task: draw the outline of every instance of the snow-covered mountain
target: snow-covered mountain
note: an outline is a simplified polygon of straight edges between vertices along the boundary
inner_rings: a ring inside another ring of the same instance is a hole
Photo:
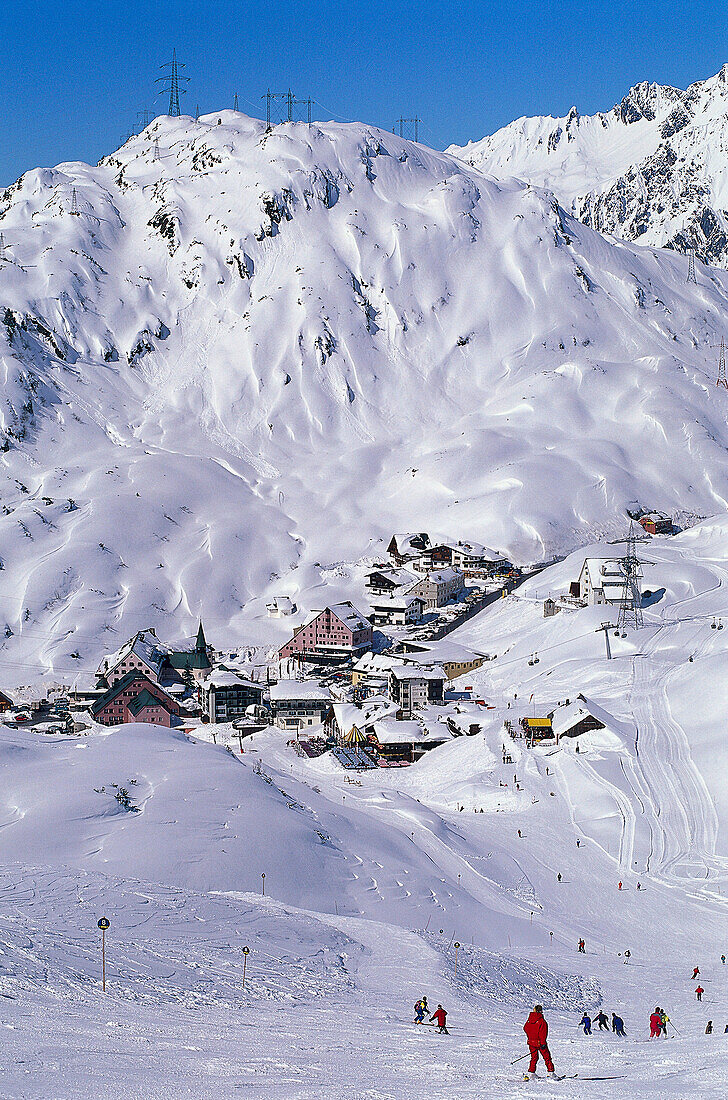
[[[581,544],[589,536],[623,529],[624,506],[633,501],[687,515],[713,515],[726,505],[726,402],[715,386],[715,352],[728,302],[728,275],[700,267],[698,286],[686,285],[686,260],[675,254],[609,242],[565,213],[550,195],[518,182],[497,183],[456,159],[363,125],[264,125],[232,111],[201,118],[160,119],[96,167],[75,163],[29,172],[1,195],[0,358],[2,362],[0,550],[4,675],[17,683],[42,667],[72,673],[152,621],[167,639],[192,632],[201,611],[211,638],[245,639],[251,600],[281,591],[314,593],[300,607],[329,598],[316,588],[327,564],[377,552],[393,530],[428,528],[477,539],[525,561]]]
[[[728,265],[728,64],[716,75],[682,89],[642,81],[608,112],[582,117],[574,106],[565,118],[546,116],[518,119],[491,136],[448,151],[496,177],[515,176],[552,189],[564,206],[592,228],[641,244],[667,246],[683,252],[692,247],[706,263]]]

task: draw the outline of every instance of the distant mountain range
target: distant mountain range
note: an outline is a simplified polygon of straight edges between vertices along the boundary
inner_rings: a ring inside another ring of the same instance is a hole
[[[610,112],[582,117],[574,106],[565,118],[542,116],[518,119],[487,138],[447,150],[479,169],[498,178],[513,176],[550,189],[568,210],[590,227],[636,243],[674,248],[681,253],[692,247],[707,264],[728,265],[728,64],[717,75],[691,85],[685,90],[644,82],[635,86]]]

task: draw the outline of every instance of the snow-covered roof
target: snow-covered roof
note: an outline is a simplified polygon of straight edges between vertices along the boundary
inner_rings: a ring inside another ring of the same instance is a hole
[[[100,667],[99,672],[114,668],[119,662],[132,653],[158,673],[164,660],[173,650],[168,646],[160,642],[153,629],[149,628],[140,631],[122,645],[115,653],[104,659]]]
[[[351,630],[357,630],[369,625],[367,617],[362,613],[349,601],[344,601],[339,603],[328,605],[328,610],[348,626]]]
[[[586,559],[583,568],[587,570],[593,587],[623,586],[625,574],[620,560],[611,558],[605,559],[591,557]]]
[[[596,719],[605,727],[614,727],[614,721],[611,715],[581,694],[574,700],[555,709],[552,719],[552,728],[555,735],[560,736],[590,715]]]
[[[444,724],[436,723],[434,728],[415,720],[398,721],[394,716],[384,716],[369,724],[380,744],[424,743],[430,741],[443,741],[452,739],[452,734]]]
[[[432,546],[445,546],[457,551],[466,556],[493,562],[505,560],[503,554],[477,542],[461,540],[456,540],[446,537],[436,541]]]
[[[404,611],[414,603],[419,603],[424,604],[425,601],[420,597],[410,594],[403,594],[396,596],[382,597],[379,601],[371,603],[373,610],[381,610],[385,611],[398,610]]]
[[[430,543],[429,537],[423,532],[413,532],[409,533],[395,533],[393,537],[400,555],[409,554],[415,556],[422,553],[422,546],[412,546],[412,540],[416,539],[418,542],[424,538],[424,545],[429,547]]]
[[[234,672],[227,670],[220,670],[207,677],[203,683],[203,687],[216,689],[226,687],[236,687],[243,686],[261,689],[261,685],[256,684],[252,681],[241,676]]]
[[[461,570],[450,567],[446,567],[441,569],[429,571],[424,579],[426,579],[436,584],[444,584],[449,583],[462,576]]]
[[[380,673],[385,676],[394,667],[398,667],[401,663],[401,659],[384,654],[377,654],[367,651],[354,663],[353,670],[362,673]]]
[[[296,606],[293,600],[287,596],[276,596],[265,605],[268,610],[276,610],[288,614],[292,613],[296,610]]]
[[[372,577],[381,577],[398,587],[414,583],[417,579],[415,575],[407,569],[401,568],[384,568],[382,569],[374,570],[367,575],[367,583],[370,583]]]
[[[446,680],[446,675],[443,669],[437,665],[430,666],[425,668],[418,665],[400,665],[402,666],[392,668],[391,672],[399,681],[420,679],[427,680]]]
[[[317,681],[309,680],[301,681],[297,680],[285,679],[271,686],[270,691],[270,701],[295,700],[311,700],[330,701],[330,692]]]
[[[456,642],[451,641],[447,638],[439,641],[414,645],[410,643],[406,648],[409,657],[419,663],[425,665],[435,662],[441,663],[446,662],[458,662],[463,663],[486,657],[486,653],[474,651]]]

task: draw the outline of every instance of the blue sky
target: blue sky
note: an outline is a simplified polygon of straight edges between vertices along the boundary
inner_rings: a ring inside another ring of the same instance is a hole
[[[145,107],[157,115],[165,109],[164,99],[155,97],[154,77],[175,46],[191,80],[182,110],[206,112],[232,106],[235,91],[242,111],[261,114],[263,92],[291,88],[301,98],[313,97],[315,117],[363,120],[390,129],[398,116],[421,116],[420,139],[436,147],[480,137],[522,114],[564,114],[574,102],[584,114],[609,107],[642,78],[682,86],[716,72],[727,58],[725,6],[712,0],[691,3],[620,0],[587,3],[454,0],[450,3],[371,0],[286,4],[217,0],[115,0],[14,0],[3,4],[0,19],[2,110],[0,114],[0,183],[7,184],[28,168],[73,159],[95,161],[119,145]]]

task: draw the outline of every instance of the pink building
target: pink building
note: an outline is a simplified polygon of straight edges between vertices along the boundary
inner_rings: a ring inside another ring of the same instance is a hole
[[[113,684],[111,688],[93,704],[91,711],[93,718],[99,723],[107,726],[138,722],[147,722],[169,727],[172,723],[172,717],[180,715],[180,707],[176,700],[139,670],[132,670]]]
[[[298,628],[291,639],[278,651],[281,659],[299,655],[305,658],[339,660],[358,656],[371,647],[373,635],[372,627],[367,618],[347,601],[327,607],[306,624]]]

